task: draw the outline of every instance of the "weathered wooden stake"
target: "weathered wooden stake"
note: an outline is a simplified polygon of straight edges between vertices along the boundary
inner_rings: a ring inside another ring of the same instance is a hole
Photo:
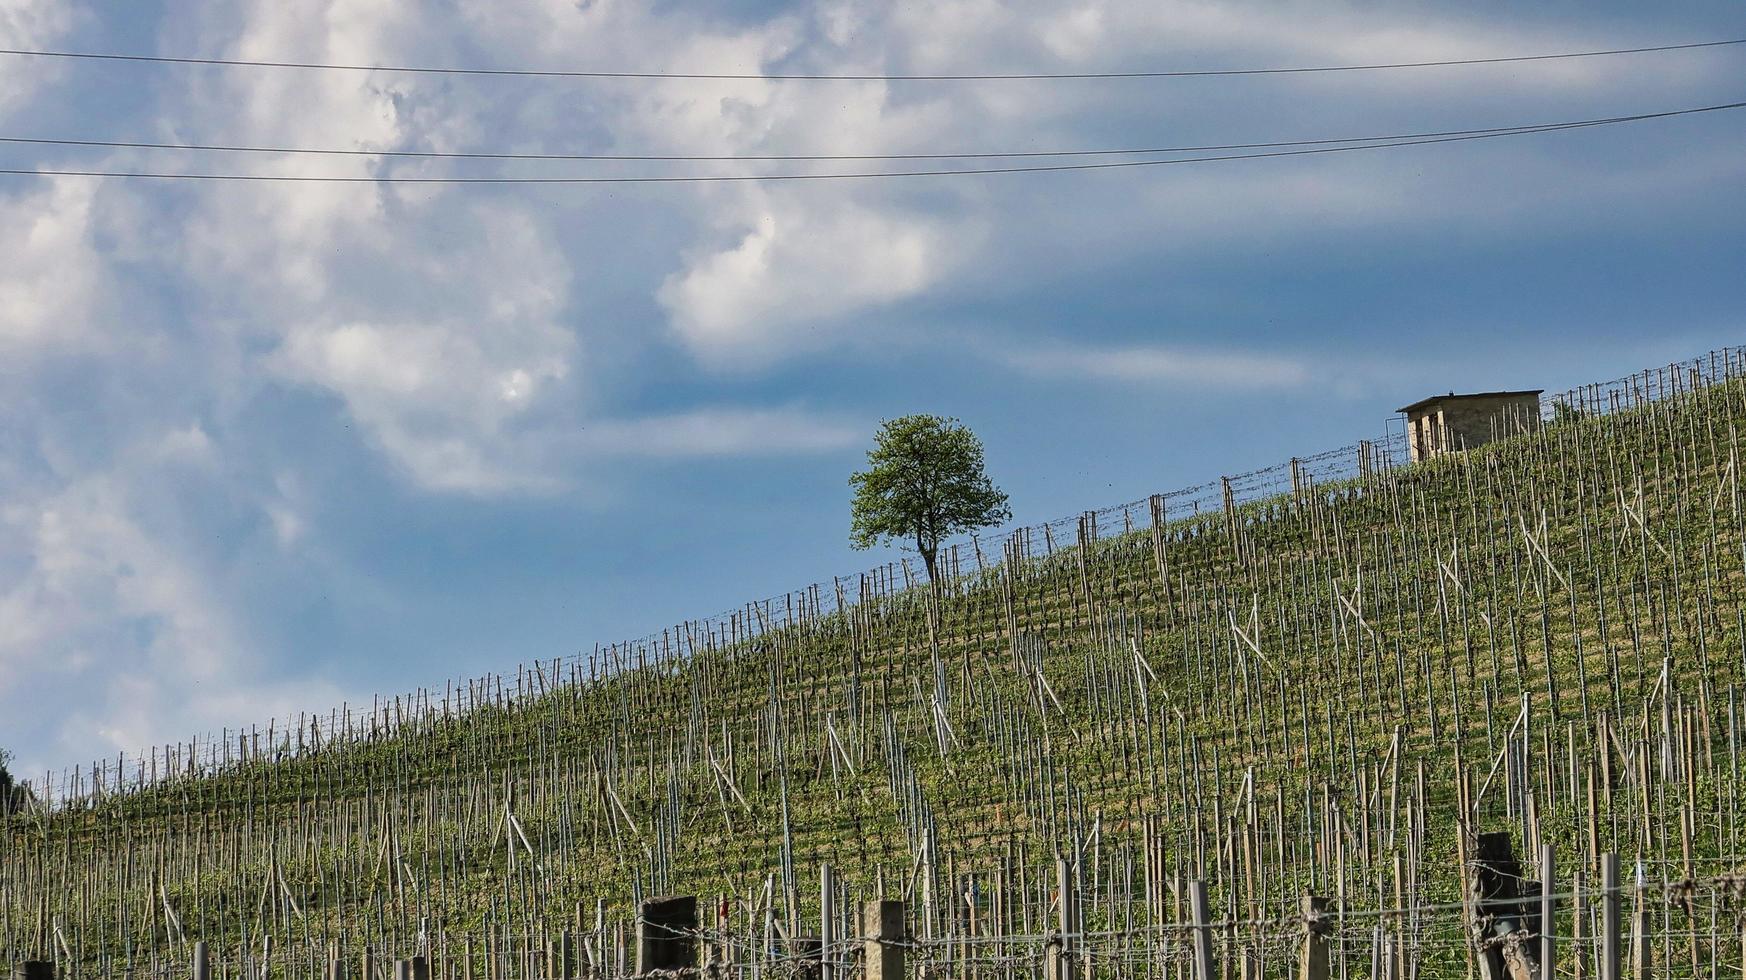
[[[1520,868],[1514,857],[1508,832],[1493,832],[1478,834],[1470,886],[1471,905],[1475,920],[1470,925],[1481,980],[1506,980],[1507,964],[1501,940],[1514,926],[1516,882],[1520,877]]]
[[[1205,880],[1193,879],[1188,882],[1191,918],[1194,928],[1194,956],[1196,980],[1219,980],[1214,963],[1212,929]]]
[[[679,970],[695,966],[695,935],[698,925],[697,899],[693,896],[668,896],[647,899],[641,902],[638,925],[637,956],[637,973],[645,973],[655,970]]]
[[[1650,916],[1645,890],[1641,887],[1639,871],[1639,885],[1634,890],[1634,904],[1631,931],[1630,960],[1630,977],[1634,980],[1650,980],[1653,956]]]
[[[1619,860],[1617,854],[1608,852],[1602,855],[1602,920],[1601,953],[1599,967],[1600,980],[1620,980],[1621,958],[1620,954],[1621,926],[1621,905],[1619,889]]]
[[[872,900],[865,903],[863,910],[863,942],[864,980],[903,980],[905,972],[905,949],[902,943],[905,934],[904,903],[896,900]]]
[[[1058,930],[1057,941],[1049,945],[1046,956],[1046,980],[1072,980],[1076,973],[1075,956],[1075,907],[1077,900],[1072,872],[1067,858],[1057,856]]]
[[[1302,899],[1302,909],[1304,924],[1304,935],[1299,976],[1300,980],[1330,980],[1329,946],[1326,936],[1328,925],[1326,918],[1327,898],[1305,895]]]
[[[835,912],[834,901],[835,885],[832,867],[828,861],[820,865],[820,926],[821,980],[836,980],[836,972],[833,961],[834,921]]]
[[[567,928],[554,940],[555,952],[554,963],[549,975],[562,980],[573,980],[576,960],[574,935]],[[578,922],[581,914],[578,910]],[[444,977],[438,980],[448,980]]]
[[[211,980],[211,968],[208,945],[204,942],[196,942],[193,949],[192,972],[193,980]]]
[[[1555,980],[1556,950],[1556,933],[1555,922],[1556,908],[1555,867],[1553,849],[1550,844],[1542,844],[1540,856],[1540,870],[1541,886],[1538,928],[1540,936],[1539,963],[1541,980]]]

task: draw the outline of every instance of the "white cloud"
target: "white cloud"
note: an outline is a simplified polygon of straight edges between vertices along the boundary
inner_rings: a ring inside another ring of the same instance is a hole
[[[604,419],[589,423],[578,439],[593,454],[658,458],[687,458],[717,456],[757,456],[836,451],[854,443],[858,434],[847,425],[790,408],[769,409],[708,408],[671,415],[628,419]]]
[[[215,450],[211,438],[202,426],[196,423],[163,434],[154,449],[154,455],[161,460],[201,465],[208,465],[215,461]]]
[[[825,341],[818,327],[844,315],[916,295],[947,276],[966,247],[967,232],[925,215],[842,204],[810,208],[787,199],[770,201],[743,236],[726,247],[698,254],[662,285],[660,297],[681,340],[699,356],[716,363],[741,363]]]
[[[0,197],[0,305],[0,357],[21,358],[27,354],[76,348],[86,342],[94,331],[104,269],[91,238],[92,204],[96,183],[73,178],[46,179],[15,197]]]
[[[547,322],[471,322],[311,325],[292,328],[273,363],[288,377],[324,387],[341,396],[350,415],[367,428],[384,450],[420,483],[433,489],[479,492],[542,488],[551,482],[538,471],[524,471],[507,436],[512,422],[567,373],[570,335]]]
[[[1514,193],[1495,206],[1474,202],[1475,168],[1407,149],[1380,163],[1361,156],[1163,168],[1114,174],[763,188],[751,193],[699,191],[700,234],[658,292],[675,337],[706,365],[739,369],[859,338],[853,317],[886,304],[1018,276],[1064,277],[1136,246],[1169,251],[1321,230],[1329,221],[1362,226],[1410,220],[1523,218]],[[1475,126],[1497,121],[1498,105],[1519,113],[1523,100],[1491,97],[1528,86],[1553,106],[1532,119],[1570,115],[1557,100],[1586,95],[1637,94],[1598,58],[1468,70],[1454,88],[1447,70],[1231,81],[1217,90],[1196,82],[1146,83],[1146,99],[1110,98],[1109,86],[1088,83],[941,85],[866,82],[819,84],[753,82],[651,85],[615,104],[611,129],[623,143],[676,152],[898,152],[947,147],[1018,149],[1121,144],[1111,133],[1143,133],[1138,141],[1207,142],[1425,128],[1430,119]],[[791,17],[753,31],[672,46],[663,66],[671,70],[795,70],[929,72],[1324,64],[1450,59],[1607,46],[1604,39],[1452,16],[1389,18],[1359,7],[1281,9],[1275,5],[1125,0],[1071,5],[944,0],[924,5],[827,4],[813,15],[821,40],[797,46]],[[561,25],[659,33],[671,26],[593,11],[566,21],[555,4],[545,7],[560,36],[584,42]],[[1224,91],[1265,94],[1245,106],[1343,106],[1318,124],[1315,112],[1246,111],[1249,129],[1238,132]],[[1442,148],[1442,156],[1493,161],[1532,158],[1541,148]],[[1669,84],[1705,75],[1679,60],[1660,79]],[[795,169],[805,165],[726,164],[731,173]],[[1412,92],[1411,117],[1392,109],[1401,92]],[[565,61],[614,55],[586,49]],[[1587,186],[1575,171],[1559,187]],[[1504,164],[1479,173],[1509,175]],[[1427,114],[1425,92],[1438,95]]]
[[[0,38],[4,38],[7,46],[26,50],[51,47],[74,28],[85,16],[63,0],[0,0]],[[43,85],[59,75],[59,66],[48,59],[15,58],[0,59],[0,118],[27,101]]]
[[[671,189],[674,205],[691,219],[693,242],[657,291],[674,338],[694,356],[714,366],[739,366],[828,345],[852,331],[843,318],[926,292],[949,279],[982,231],[978,216],[946,213],[877,187],[837,184],[820,193],[797,187]],[[721,154],[854,153],[890,147],[921,148],[958,135],[963,115],[953,101],[872,81],[815,85],[749,80],[594,86],[591,101],[604,143],[624,151]],[[751,25],[712,26],[693,14],[620,4],[581,5],[551,0],[503,10],[500,4],[463,3],[463,11],[483,37],[521,63],[620,65],[631,51],[651,70],[755,72],[779,65],[879,73],[889,67],[882,39],[888,29],[879,7],[832,2]],[[804,165],[743,162],[712,165],[711,171],[727,174],[804,169]],[[545,117],[570,111],[568,95],[533,100]]]
[[[889,20],[895,49],[912,56],[916,72],[1007,71],[1048,66],[1060,71],[1105,69],[1115,65],[1136,70],[1306,66],[1450,60],[1606,48],[1617,38],[1571,31],[1567,24],[1551,29],[1417,10],[1392,18],[1385,12],[1353,4],[1282,7],[1278,4],[1189,0],[1097,0],[1066,7],[1043,0],[998,4],[985,0],[946,0],[932,4],[893,6]],[[1530,82],[1589,87],[1611,73],[1601,61],[1524,62],[1509,69]],[[1390,84],[1446,88],[1449,75],[1391,73]]]
[[[480,494],[551,488],[559,481],[526,422],[571,381],[580,341],[565,318],[570,273],[552,235],[553,222],[527,197],[490,197],[450,188],[293,184],[200,188],[183,256],[211,317],[244,330],[263,354],[257,364],[286,381],[332,392],[370,444],[420,486],[431,490]],[[492,103],[452,95],[440,80],[349,73],[239,72],[187,95],[215,123],[207,137],[289,145],[445,148],[468,137]],[[244,7],[242,25],[225,50],[237,57],[440,62],[445,45],[431,38],[430,23],[400,8],[348,0],[330,0],[322,16],[264,1]],[[372,159],[304,157],[250,161],[264,172],[301,175],[429,172],[430,165]]]
[[[1131,382],[1167,381],[1180,384],[1249,388],[1297,387],[1311,378],[1310,366],[1298,359],[1264,353],[1199,351],[1144,346],[1121,348],[1096,348],[1077,345],[999,353],[998,358],[1013,367],[1035,376],[1080,380]]]
[[[0,715],[37,734],[26,746],[23,773],[99,753],[130,752],[200,730],[258,720],[265,714],[328,704],[336,690],[321,680],[268,681],[244,631],[230,617],[208,574],[174,543],[154,531],[131,486],[172,479],[190,447],[204,442],[189,429],[168,433],[124,454],[111,471],[86,476],[28,499],[11,499],[0,510],[0,547],[11,557],[0,569]]]

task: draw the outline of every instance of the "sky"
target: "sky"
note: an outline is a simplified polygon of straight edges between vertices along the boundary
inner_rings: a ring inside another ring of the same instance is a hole
[[[979,435],[1018,523],[1037,523],[1380,435],[1396,407],[1438,390],[1572,387],[1741,342],[1746,321],[1746,113],[1714,113],[1624,126],[1357,153],[1106,171],[795,183],[484,185],[178,182],[38,175],[50,169],[357,176],[753,174],[822,164],[552,163],[204,153],[1,143],[0,207],[0,741],[27,776],[207,733],[577,653],[892,559],[848,546],[848,482],[881,419],[917,411],[959,417]],[[156,65],[0,56],[0,137],[351,149],[700,155],[989,152],[1275,141],[1517,125],[1694,107],[1746,99],[1746,46],[1601,58],[1394,71],[1159,79],[972,82],[562,79]],[[0,47],[250,60],[699,73],[965,74],[1327,65],[1479,58],[1746,37],[1737,5],[1103,2],[821,0],[810,3],[542,0],[177,0],[176,4],[0,0]]]

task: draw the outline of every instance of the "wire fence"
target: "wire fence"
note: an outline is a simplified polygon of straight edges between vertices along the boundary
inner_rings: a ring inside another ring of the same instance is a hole
[[[591,652],[523,663],[514,672],[451,680],[443,686],[375,697],[369,706],[343,704],[328,711],[197,736],[183,744],[153,747],[130,757],[125,753],[24,781],[17,793],[35,807],[79,806],[167,779],[208,775],[243,765],[292,757],[341,743],[389,737],[400,727],[486,708],[505,709],[563,686],[591,683],[615,672],[652,668],[671,661],[756,641],[760,636],[856,614],[859,609],[925,601],[923,573],[906,558],[846,576],[840,576],[626,641],[595,646]],[[959,595],[987,585],[993,575],[1023,576],[1062,555],[1156,528],[1165,535],[1197,535],[1232,520],[1266,520],[1265,506],[1283,507],[1310,495],[1362,492],[1364,482],[1409,464],[1409,439],[1404,431],[1390,431],[1379,437],[1052,521],[959,540],[941,547],[940,592]],[[1746,375],[1746,346],[1729,346],[1690,359],[1540,397],[1540,422],[1551,423],[1633,410]]]
[[[1564,915],[1540,935],[1592,945],[1600,852],[1635,854],[1622,892],[1655,963],[1693,978],[1740,966],[1734,872],[1746,865],[1740,810],[1746,597],[1740,582],[1746,497],[1736,477],[1746,384],[1695,386],[1682,368],[1659,388],[1647,376],[1608,390],[1663,392],[1644,413],[1603,394],[1597,419],[1552,407],[1544,436],[1432,464],[1305,486],[1305,473],[1350,472],[1337,456],[1287,467],[1295,492],[1226,508],[1253,474],[1219,481],[1220,507],[1189,526],[1154,520],[1153,500],[1132,522],[1081,516],[1047,556],[993,560],[989,589],[950,603],[901,588],[785,633],[727,637],[723,655],[644,662],[672,668],[585,674],[570,660],[400,701],[351,729],[322,718],[151,754],[140,783],[192,772],[216,755],[247,771],[120,798],[130,783],[100,766],[90,806],[0,819],[0,964],[24,949],[94,978],[185,971],[190,940],[204,941],[224,977],[316,976],[336,943],[348,961],[424,951],[465,978],[549,977],[554,940],[608,977],[633,972],[640,903],[686,887],[720,911],[691,927],[770,977],[863,936],[852,910],[889,895],[905,901],[904,952],[925,971],[1024,975],[1053,952],[1112,976],[1180,977],[1187,953],[1282,965],[1304,891],[1329,898],[1327,937],[1350,974],[1398,979],[1454,975],[1467,952],[1493,947],[1463,938],[1473,828],[1509,826],[1528,855],[1557,855],[1562,872],[1494,866],[1494,884],[1527,893],[1538,876]],[[1169,577],[1149,549],[1162,535],[1206,535],[1173,550]],[[1183,909],[1183,883],[1209,888],[1204,916]],[[814,891],[805,878],[823,862],[850,871]]]
[[[1202,883],[1178,879],[1134,921],[1098,927],[1080,919],[1074,892],[1064,913],[1057,893],[1049,911],[1062,917],[1054,928],[1014,931],[995,914],[960,916],[957,930],[929,933],[901,901],[873,897],[803,934],[797,924],[766,918],[761,929],[699,924],[695,898],[681,898],[690,914],[674,919],[672,896],[654,901],[669,912],[575,925],[505,921],[421,935],[408,950],[344,941],[232,944],[184,942],[146,956],[83,965],[62,958],[70,976],[130,976],[155,980],[326,977],[529,980],[656,980],[661,977],[863,979],[1055,977],[1068,980],[1134,978],[1216,980],[1232,975],[1388,978],[1460,976],[1621,979],[1625,976],[1714,977],[1746,967],[1746,875],[1726,871],[1673,880],[1651,879],[1640,861],[1630,882],[1617,881],[1618,858],[1609,854],[1556,889],[1531,880],[1501,895],[1488,895],[1479,882],[1499,869],[1478,860],[1466,865],[1473,890],[1464,900],[1383,906],[1343,905],[1330,898],[1302,896],[1295,911],[1254,918],[1214,915],[1202,905],[1196,915],[1176,917]],[[861,891],[843,882],[829,882],[844,900]]]

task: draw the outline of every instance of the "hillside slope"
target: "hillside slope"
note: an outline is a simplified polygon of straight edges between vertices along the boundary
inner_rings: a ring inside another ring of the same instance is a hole
[[[1602,851],[1640,859],[1646,884],[1690,879],[1698,897],[1670,907],[1655,890],[1657,962],[1689,976],[1741,959],[1739,937],[1715,926],[1739,846],[1738,687],[1746,680],[1746,523],[1737,465],[1746,383],[1726,380],[1609,413],[1580,416],[1464,454],[1159,525],[996,563],[937,597],[870,581],[845,609],[610,652],[612,668],[591,676],[585,661],[532,666],[511,686],[488,682],[390,706],[363,724],[318,719],[222,745],[162,750],[143,784],[6,820],[0,846],[0,962],[45,953],[94,977],[186,957],[186,942],[205,939],[229,970],[312,976],[332,945],[402,956],[429,946],[444,973],[494,958],[519,977],[565,932],[586,943],[582,958],[616,964],[636,897],[672,892],[706,896],[710,943],[748,963],[786,934],[818,932],[820,865],[833,866],[837,935],[853,935],[854,903],[878,893],[910,900],[919,957],[988,975],[1032,968],[1055,921],[1056,854],[1066,855],[1084,910],[1082,949],[1100,976],[1154,975],[1186,956],[1182,879],[1209,881],[1224,955],[1280,972],[1294,947],[1300,894],[1334,898],[1342,943],[1397,935],[1400,958],[1422,976],[1462,975],[1460,869],[1477,831],[1510,830],[1521,857],[1552,844],[1563,875],[1593,871]],[[213,750],[229,763],[188,767]]]

